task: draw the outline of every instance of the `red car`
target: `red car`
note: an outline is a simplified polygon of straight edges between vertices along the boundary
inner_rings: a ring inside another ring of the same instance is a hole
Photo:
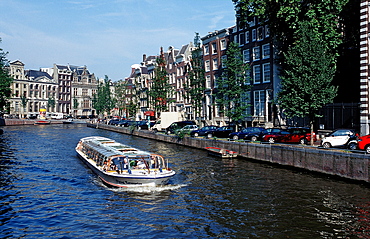
[[[358,138],[358,143],[357,145],[358,149],[363,150],[365,150],[369,155],[370,151],[370,135],[366,135]]]
[[[262,137],[262,141],[273,143],[277,142],[290,143],[297,143],[306,144],[310,142],[311,138],[311,136],[310,129],[306,128],[290,128],[286,130],[281,130],[273,132],[266,134]],[[316,136],[314,132],[313,136],[313,140],[316,141]]]

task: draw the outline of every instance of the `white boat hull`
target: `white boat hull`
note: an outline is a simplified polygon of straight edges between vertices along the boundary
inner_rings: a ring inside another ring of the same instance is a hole
[[[78,150],[76,151],[79,157],[102,181],[106,185],[114,187],[128,187],[149,186],[162,185],[167,184],[170,178],[175,175],[175,171],[171,170],[163,169],[160,173],[159,169],[139,170],[132,169],[130,174],[128,170],[123,170],[123,172],[119,173],[115,171],[110,171],[106,172],[101,169],[101,167],[95,165],[95,161],[87,159],[86,155]]]

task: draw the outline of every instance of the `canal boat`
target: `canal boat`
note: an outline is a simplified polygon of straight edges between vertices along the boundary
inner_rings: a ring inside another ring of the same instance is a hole
[[[137,149],[120,143],[108,138],[97,136],[91,136],[80,139],[80,140],[76,147],[77,154],[88,167],[101,179],[104,184],[114,187],[127,187],[150,186],[163,185],[168,183],[169,179],[175,175],[175,171],[170,169],[168,166],[168,159],[167,161],[160,155]]]
[[[208,154],[215,156],[217,156],[223,158],[234,158],[238,157],[238,153],[237,152],[226,149],[215,147],[205,147],[205,148],[208,152]]]

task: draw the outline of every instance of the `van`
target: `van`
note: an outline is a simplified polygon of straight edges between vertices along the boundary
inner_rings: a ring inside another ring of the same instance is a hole
[[[176,133],[175,132],[175,131],[182,128],[187,125],[195,125],[197,124],[193,121],[179,121],[177,122],[173,122],[170,126],[166,128],[166,134]]]

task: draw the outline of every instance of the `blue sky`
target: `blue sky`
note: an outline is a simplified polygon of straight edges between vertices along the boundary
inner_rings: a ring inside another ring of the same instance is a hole
[[[115,81],[129,76],[132,65],[141,62],[143,54],[150,55],[157,55],[161,46],[166,50],[170,46],[178,48],[193,41],[195,32],[199,32],[201,37],[212,31],[221,29],[235,25],[235,17],[234,6],[231,0],[100,0],[0,0],[1,17],[0,22],[0,48],[10,53],[6,56],[10,61],[21,60],[25,65],[26,69],[38,69],[42,67],[52,67],[54,63],[64,65],[85,65],[98,77],[106,76]]]

